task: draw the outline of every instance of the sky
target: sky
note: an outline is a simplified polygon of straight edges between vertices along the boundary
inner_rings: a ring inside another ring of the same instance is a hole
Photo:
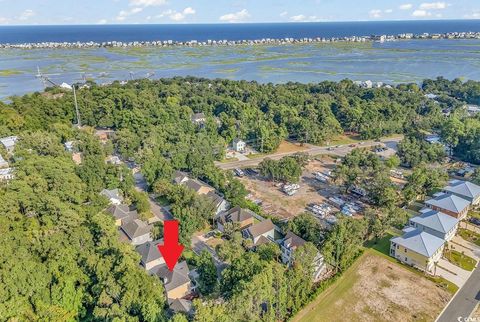
[[[466,0],[436,1],[430,2],[411,0],[402,1],[398,0],[235,0],[231,1],[223,0],[0,0],[0,25],[71,24],[130,24],[201,23],[230,23],[344,21],[408,20],[435,19],[480,19],[480,0]]]

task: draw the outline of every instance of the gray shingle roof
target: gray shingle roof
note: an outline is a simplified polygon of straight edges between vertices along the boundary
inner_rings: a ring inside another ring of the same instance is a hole
[[[176,299],[172,301],[169,306],[172,311],[177,312],[190,313],[192,310],[192,302],[188,300],[184,299]]]
[[[220,223],[225,223],[229,222],[236,223],[241,222],[248,219],[253,217],[253,213],[249,210],[243,209],[238,206],[235,207],[227,211],[223,212],[219,215],[218,219]]]
[[[162,256],[157,246],[160,244],[163,244],[163,239],[160,240],[147,242],[136,247],[136,251],[141,255],[141,260],[143,264],[145,264],[156,260],[162,257]]]
[[[152,227],[152,226],[149,225],[138,219],[136,219],[132,221],[121,226],[121,228],[130,239],[132,239],[147,234],[151,231]]]
[[[408,249],[427,257],[431,257],[445,242],[444,240],[435,236],[422,231],[418,229],[411,228],[407,228],[404,235],[400,237],[395,237],[390,240]]]
[[[453,180],[449,182],[449,185],[444,188],[444,190],[458,195],[467,197],[472,199],[476,199],[480,194],[480,186],[474,184],[468,181],[457,180]]]
[[[129,207],[126,205],[121,204],[123,205],[111,205],[111,206],[107,208],[107,212],[111,214],[114,218],[122,220],[123,219],[127,218],[136,219],[138,218],[138,214],[136,210],[132,211],[130,211]]]
[[[434,206],[451,211],[455,213],[461,213],[465,208],[469,207],[470,203],[468,200],[462,198],[455,195],[445,193],[437,195],[435,198],[426,201],[425,204]]]
[[[206,196],[211,202],[214,207],[217,208],[226,200],[224,198],[213,191],[211,191],[207,193]]]
[[[120,190],[118,189],[113,189],[109,190],[107,189],[103,189],[100,194],[108,198],[109,199],[116,199],[123,200],[123,198],[121,196]]]
[[[459,220],[453,217],[438,211],[426,208],[420,210],[420,215],[410,219],[411,222],[417,223],[423,226],[428,227],[434,230],[442,233],[446,233],[450,231],[459,221]]]
[[[191,282],[189,275],[189,269],[185,260],[176,264],[174,270],[171,272],[165,264],[159,266],[155,274],[161,278],[164,282],[164,286],[167,291],[169,291],[187,283]]]
[[[266,233],[272,230],[274,230],[274,226],[271,220],[269,219],[268,219],[253,225],[248,228],[247,229],[247,230],[252,237],[253,238],[257,237]]]

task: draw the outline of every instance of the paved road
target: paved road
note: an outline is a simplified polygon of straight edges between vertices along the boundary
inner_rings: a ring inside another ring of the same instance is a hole
[[[252,159],[229,162],[226,163],[216,162],[216,166],[224,170],[229,170],[237,168],[254,167],[258,165],[262,161],[266,158],[277,160],[289,155],[292,155],[298,152],[307,153],[308,155],[329,154],[331,155],[344,156],[350,152],[357,147],[361,148],[364,147],[372,147],[380,144],[381,143],[386,146],[390,148],[396,149],[397,143],[401,140],[401,136],[396,138],[383,139],[379,141],[381,142],[366,141],[362,144],[356,144],[356,147],[351,147],[348,145],[344,145],[338,148],[333,148],[332,150],[328,150],[328,146],[319,147],[315,146],[302,151],[296,151],[281,153],[272,154]]]
[[[480,266],[477,267],[461,289],[457,293],[437,319],[436,322],[448,322],[465,321],[472,313],[477,305],[480,301]]]
[[[148,221],[151,223],[159,221],[163,222],[166,220],[170,220],[174,219],[171,213],[166,209],[157,203],[152,195],[149,195],[150,210],[154,214],[154,218]],[[139,172],[134,174],[135,186],[138,191],[147,192],[146,190],[148,186],[146,181],[141,173]]]

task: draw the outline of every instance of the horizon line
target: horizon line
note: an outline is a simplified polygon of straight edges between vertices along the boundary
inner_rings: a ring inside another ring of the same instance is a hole
[[[456,21],[467,21],[478,22],[480,25],[480,19],[462,18],[450,18],[440,19],[409,19],[387,20],[333,20],[311,21],[283,21],[261,22],[247,22],[249,21],[241,22],[205,22],[163,23],[85,23],[63,24],[6,24],[0,25],[0,28],[5,27],[30,27],[47,26],[51,27],[58,26],[128,26],[143,25],[162,26],[167,25],[171,26],[180,25],[242,25],[265,24],[310,24],[333,23],[372,23],[395,22],[433,22]]]

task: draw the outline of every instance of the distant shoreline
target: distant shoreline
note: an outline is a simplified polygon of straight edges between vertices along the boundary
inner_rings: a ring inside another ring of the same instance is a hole
[[[290,38],[265,38],[253,40],[215,40],[199,41],[195,40],[185,41],[164,40],[152,41],[137,41],[125,42],[119,41],[97,42],[49,42],[27,43],[16,44],[4,43],[0,43],[0,49],[73,49],[96,48],[118,48],[141,47],[182,47],[225,46],[250,45],[279,45],[298,44],[313,43],[356,42],[360,43],[365,42],[384,42],[401,40],[424,39],[476,39],[480,40],[480,32],[450,32],[448,33],[425,33],[419,34],[405,33],[394,35],[381,35],[361,36],[339,37],[328,37],[330,38],[318,37]]]

